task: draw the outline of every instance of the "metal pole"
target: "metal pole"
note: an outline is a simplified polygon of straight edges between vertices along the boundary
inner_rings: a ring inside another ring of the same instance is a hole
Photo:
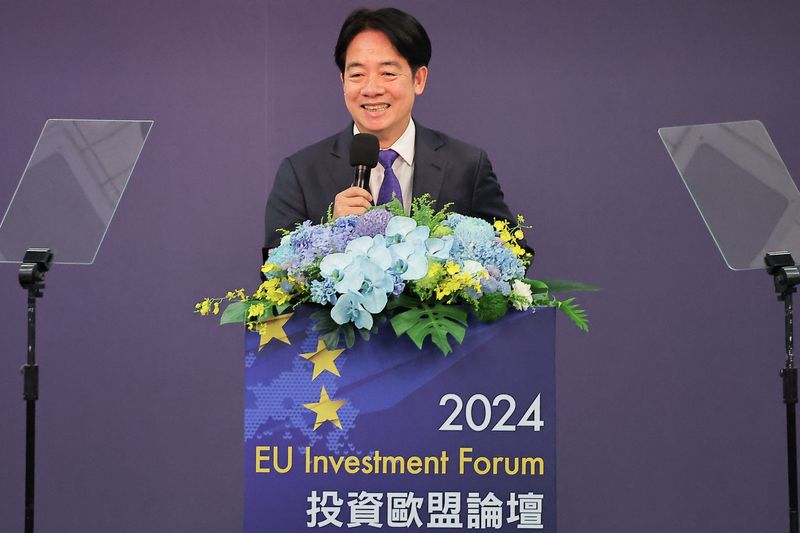
[[[794,366],[793,355],[793,300],[791,291],[786,291],[783,296],[785,304],[785,320],[786,354],[785,368],[781,372],[783,383],[783,395],[786,408],[787,438],[788,471],[789,505],[789,515],[790,533],[798,533],[797,445],[796,440],[796,406],[798,397],[797,384],[797,370]]]
[[[27,363],[22,368],[24,383],[24,399],[26,403],[26,466],[25,489],[25,533],[34,533],[34,502],[35,462],[35,435],[36,413],[36,402],[38,398],[38,369],[35,358],[36,299],[37,289],[28,289],[27,319],[27,332],[28,336],[27,353]]]

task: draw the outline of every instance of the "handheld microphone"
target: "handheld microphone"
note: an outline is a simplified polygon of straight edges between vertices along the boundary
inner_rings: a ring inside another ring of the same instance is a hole
[[[369,190],[369,177],[371,169],[377,165],[379,149],[379,142],[377,137],[371,134],[360,133],[353,137],[350,153],[350,164],[355,168],[353,186]]]

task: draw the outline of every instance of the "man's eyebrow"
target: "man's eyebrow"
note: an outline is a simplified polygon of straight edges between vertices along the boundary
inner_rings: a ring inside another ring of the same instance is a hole
[[[381,62],[379,65],[382,66],[392,66],[397,68],[401,68],[401,64],[397,61],[391,60]],[[349,70],[355,68],[362,68],[366,66],[362,63],[356,62],[352,62],[346,66],[345,70]]]

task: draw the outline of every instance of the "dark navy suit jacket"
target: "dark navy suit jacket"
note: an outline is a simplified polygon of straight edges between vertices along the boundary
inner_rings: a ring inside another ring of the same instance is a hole
[[[504,200],[501,189],[485,152],[479,148],[460,141],[439,132],[425,128],[416,123],[414,172],[412,191],[415,198],[427,193],[436,201],[437,208],[452,201],[452,211],[471,216],[481,217],[491,222],[496,219],[514,220]],[[352,125],[339,133],[303,149],[282,161],[266,205],[265,222],[265,250],[276,247],[281,239],[277,228],[293,229],[295,225],[308,219],[315,223],[321,222],[336,194],[352,186],[354,172],[349,163],[349,153],[353,135]]]

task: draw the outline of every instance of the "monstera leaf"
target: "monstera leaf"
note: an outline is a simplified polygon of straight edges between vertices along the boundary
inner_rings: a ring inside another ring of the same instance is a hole
[[[439,303],[432,305],[407,296],[403,295],[390,303],[392,308],[402,307],[408,309],[394,315],[391,319],[392,326],[397,336],[407,335],[417,347],[421,349],[426,338],[430,336],[433,343],[446,355],[452,351],[448,336],[452,336],[459,344],[463,341],[465,335],[467,322],[467,312],[460,307]]]

